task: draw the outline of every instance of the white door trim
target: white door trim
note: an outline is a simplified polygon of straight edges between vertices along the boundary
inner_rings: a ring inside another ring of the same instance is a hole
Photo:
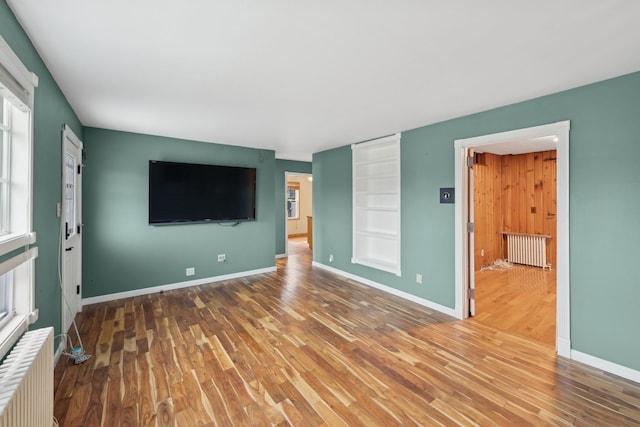
[[[468,317],[468,291],[466,285],[469,281],[469,262],[466,255],[469,247],[469,239],[466,230],[466,219],[469,213],[468,192],[468,169],[465,165],[466,159],[466,149],[498,143],[514,142],[546,136],[555,135],[558,139],[557,148],[557,270],[556,349],[560,356],[571,357],[570,330],[570,281],[569,258],[569,138],[570,120],[555,123],[459,140],[454,141],[455,159],[455,191],[458,201],[455,205],[455,315],[461,319]]]

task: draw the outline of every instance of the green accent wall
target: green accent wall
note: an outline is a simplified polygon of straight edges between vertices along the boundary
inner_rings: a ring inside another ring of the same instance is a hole
[[[285,242],[286,214],[285,209],[286,185],[285,172],[303,173],[312,174],[312,163],[299,161],[276,159],[275,172],[275,216],[276,220],[275,235],[276,242],[275,253],[276,255],[285,253]]]
[[[454,204],[439,204],[439,188],[454,186],[454,140],[563,121],[570,120],[570,233],[571,339],[572,349],[640,371],[640,341],[633,338],[640,321],[636,305],[640,299],[640,283],[635,267],[640,249],[640,171],[637,163],[640,152],[640,72],[628,75],[524,102],[403,132],[401,146],[402,165],[401,204],[401,224],[402,278],[351,263],[352,233],[351,149],[347,146],[315,154],[313,158],[314,182],[314,260],[432,301],[450,308],[454,308]],[[415,283],[415,273],[423,274],[423,286]],[[329,263],[329,254],[334,254],[334,263]]]
[[[78,137],[82,138],[82,128],[80,122],[32,44],[5,1],[0,0],[0,34],[28,69],[39,77],[39,84],[35,91],[34,120],[33,181],[33,228],[37,235],[36,245],[40,251],[35,263],[35,304],[39,311],[39,319],[31,328],[54,326],[56,334],[60,333],[61,317],[61,291],[58,280],[57,264],[59,231],[59,220],[56,216],[56,203],[61,201],[62,177],[62,130],[64,123],[69,124]]]
[[[93,128],[84,128],[86,154],[83,181],[83,298],[91,297],[271,267],[275,265],[274,249],[275,245],[274,182],[275,151],[207,143]],[[242,222],[236,226],[216,223],[148,226],[148,160],[157,160],[257,168],[256,221]],[[195,275],[186,277],[184,270],[189,267],[195,267]],[[217,255],[225,252],[227,262],[217,263]]]

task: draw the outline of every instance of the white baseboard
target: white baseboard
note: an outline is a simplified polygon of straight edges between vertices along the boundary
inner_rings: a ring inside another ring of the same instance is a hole
[[[281,254],[276,254],[275,258],[277,259],[284,258],[288,257],[289,256],[285,253]]]
[[[391,287],[347,272],[313,261],[312,265],[331,272],[348,278],[369,286],[416,303],[453,317],[457,317],[454,309],[450,308],[428,300]]]
[[[616,375],[635,382],[640,383],[640,371],[629,368],[591,355],[574,350],[571,350],[571,359]]]
[[[86,298],[82,299],[83,306],[98,303],[148,294],[200,285],[243,277],[259,274],[267,273],[276,271],[276,266],[241,272],[224,275],[205,278],[187,281],[169,284],[144,288],[128,291]]]

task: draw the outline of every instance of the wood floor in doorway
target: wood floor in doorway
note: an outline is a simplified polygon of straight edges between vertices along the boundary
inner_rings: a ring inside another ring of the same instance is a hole
[[[557,356],[548,347],[473,321],[460,321],[312,266],[307,254],[278,259],[276,272],[87,306],[77,318],[86,349],[94,357],[79,366],[62,357],[55,369],[55,414],[62,426],[320,426],[380,426],[489,425],[512,426],[564,425],[640,425],[640,385]]]
[[[534,340],[555,348],[556,328],[556,272],[552,270],[515,265],[511,268],[478,271],[475,276],[476,298],[476,314],[474,320],[502,331],[511,333]]]
[[[289,256],[294,255],[306,255],[311,257],[312,251],[309,247],[309,245],[307,240],[307,236],[298,236],[294,237],[288,237],[288,246],[287,250]]]

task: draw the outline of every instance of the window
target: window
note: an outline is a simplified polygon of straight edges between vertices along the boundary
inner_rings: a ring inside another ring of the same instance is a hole
[[[392,136],[352,145],[353,191],[353,249],[352,262],[385,271],[401,275],[400,264],[400,133]]]
[[[289,182],[287,185],[287,219],[299,219],[299,202],[300,184],[297,182]]]
[[[0,277],[0,327],[8,320],[12,313],[14,309],[13,304],[13,289],[12,272],[8,272],[1,276]]]
[[[66,224],[64,238],[69,239],[75,235],[76,231],[76,201],[76,176],[77,178],[76,169],[76,159],[72,153],[65,153],[64,163],[64,167],[66,171],[65,176],[63,200],[65,205],[63,211],[65,216],[62,221]]]
[[[37,248],[32,246],[35,242],[35,234],[32,230],[32,112],[35,88],[37,84],[37,77],[29,72],[5,41],[0,36],[0,255],[5,261],[0,264],[0,358],[4,356],[8,350],[28,326],[36,320],[37,316],[34,305],[34,260],[37,255]]]
[[[9,175],[10,167],[9,155],[10,151],[11,121],[11,111],[12,109],[7,100],[0,96],[0,207],[0,235],[8,234],[9,230],[8,220],[9,218],[9,199],[10,179]]]

